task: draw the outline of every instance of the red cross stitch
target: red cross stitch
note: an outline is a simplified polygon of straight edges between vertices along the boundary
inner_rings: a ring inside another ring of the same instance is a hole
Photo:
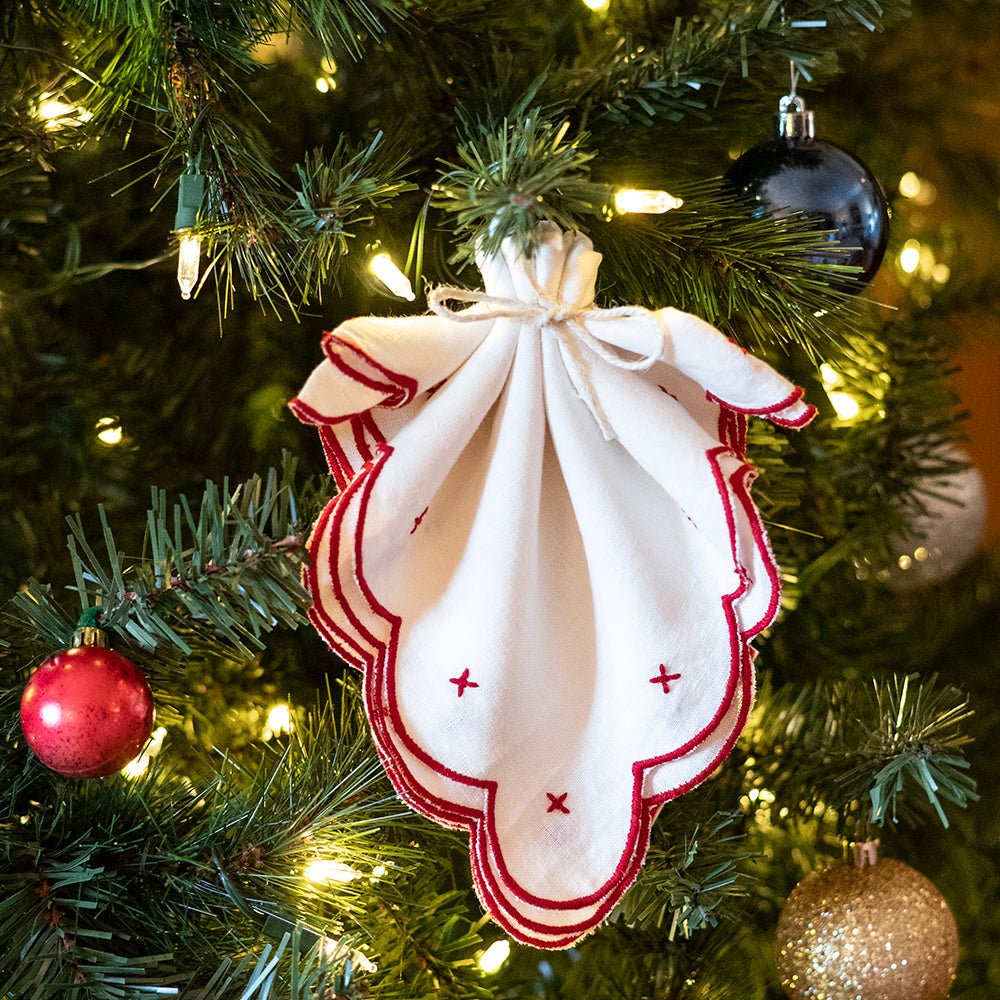
[[[665,665],[661,663],[659,666],[659,674],[649,678],[650,683],[657,683],[662,684],[664,693],[669,693],[670,689],[669,682],[680,678],[682,674],[668,674]]]
[[[672,392],[662,385],[658,385],[658,387],[661,391],[675,400],[677,400],[677,396]]]
[[[459,677],[449,679],[451,683],[456,684],[458,691],[458,697],[462,697],[466,688],[477,688],[480,684],[469,680],[470,669],[466,668]]]
[[[425,516],[429,509],[429,507],[425,507],[425,509],[415,518],[413,526],[409,533],[412,535],[420,525],[424,516]]]
[[[571,810],[564,804],[569,792],[564,792],[557,796],[550,792],[545,793],[550,801],[547,812],[559,812],[569,814]]]

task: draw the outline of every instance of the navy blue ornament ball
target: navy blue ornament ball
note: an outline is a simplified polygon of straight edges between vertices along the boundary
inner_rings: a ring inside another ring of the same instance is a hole
[[[833,279],[830,284],[849,292],[858,292],[873,278],[883,258],[889,235],[889,209],[878,183],[864,163],[838,145],[815,137],[814,113],[806,111],[800,97],[782,99],[778,116],[778,138],[755,146],[739,157],[726,176],[732,186],[751,203],[754,216],[786,217],[798,213],[815,220],[816,230],[830,230],[831,252],[811,254],[809,259],[821,263],[851,265],[862,270]]]

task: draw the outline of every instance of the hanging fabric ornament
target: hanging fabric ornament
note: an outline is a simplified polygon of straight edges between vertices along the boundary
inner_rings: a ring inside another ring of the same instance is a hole
[[[794,94],[781,98],[777,120],[777,138],[752,147],[738,158],[726,176],[737,192],[751,200],[755,217],[772,216],[780,218],[800,214],[814,220],[816,230],[829,231],[830,253],[816,252],[809,258],[816,263],[848,265],[861,268],[860,272],[830,281],[832,285],[845,291],[858,293],[872,278],[879,267],[887,245],[889,229],[889,209],[877,181],[863,162],[836,144],[815,137],[814,113],[806,110],[802,98]]]
[[[900,861],[878,859],[877,842],[855,845],[855,862],[808,875],[789,895],[777,927],[779,976],[788,997],[804,1000],[943,1000],[948,994],[957,969],[959,946],[956,923],[943,897],[928,879]]]
[[[478,258],[486,292],[440,287],[429,296],[435,316],[351,319],[324,338],[325,359],[290,406],[301,420],[317,426],[339,491],[314,526],[305,580],[313,596],[312,623],[343,658],[363,670],[366,705],[378,751],[401,798],[442,824],[468,829],[475,886],[486,908],[513,937],[539,947],[566,947],[596,926],[622,896],[643,862],[653,819],[661,804],[698,784],[726,757],[744,724],[754,690],[749,640],[775,618],[779,575],[749,491],[754,472],[745,460],[745,413],[799,428],[814,414],[793,385],[698,318],[674,309],[599,308],[593,303],[599,256],[586,237],[542,223],[529,257],[507,240],[498,254]]]
[[[131,661],[107,648],[106,634],[95,626],[96,615],[84,616],[74,638],[74,646],[47,658],[30,677],[21,700],[20,721],[29,746],[44,766],[66,777],[91,778],[114,774],[139,754],[151,735],[154,715],[153,697],[145,678]]]

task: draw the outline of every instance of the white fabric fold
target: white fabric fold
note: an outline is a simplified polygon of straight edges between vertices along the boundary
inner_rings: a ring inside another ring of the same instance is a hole
[[[317,425],[340,491],[314,526],[305,580],[314,598],[311,620],[334,649],[365,674],[365,699],[376,745],[400,797],[435,821],[469,830],[474,880],[485,907],[515,938],[542,947],[565,947],[599,924],[632,882],[644,858],[652,820],[661,805],[699,783],[723,761],[743,726],[754,692],[749,641],[777,613],[779,576],[749,490],[753,472],[743,457],[746,412],[798,427],[812,415],[794,386],[701,321],[676,310],[599,310],[593,303],[599,256],[585,237],[542,225],[531,258],[511,246],[479,262],[487,287],[469,313],[391,320],[351,320],[324,339],[325,359],[290,406],[303,420]]]

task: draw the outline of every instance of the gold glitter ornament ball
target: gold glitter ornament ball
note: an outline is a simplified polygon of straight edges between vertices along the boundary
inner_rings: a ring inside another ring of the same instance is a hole
[[[928,879],[900,861],[888,859],[861,868],[848,863],[807,876],[792,892],[783,909],[777,929],[779,975],[786,995],[795,1000],[945,1000],[956,973],[959,947],[956,923],[943,897]]]

